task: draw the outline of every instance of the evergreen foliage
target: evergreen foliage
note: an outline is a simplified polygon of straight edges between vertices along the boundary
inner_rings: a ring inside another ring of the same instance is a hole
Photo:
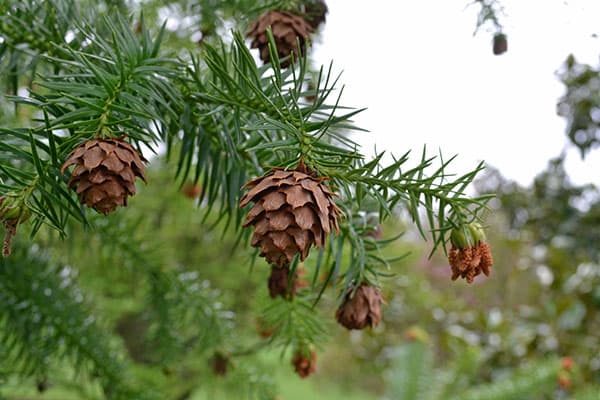
[[[84,373],[97,377],[107,397],[116,399],[153,398],[150,391],[146,393],[131,385],[129,378],[124,374],[125,366],[111,343],[110,337],[96,321],[96,318],[85,305],[84,295],[74,281],[73,271],[69,266],[54,265],[46,254],[36,246],[28,249],[20,241],[10,258],[3,258],[0,263],[1,284],[0,295],[1,301],[0,316],[2,323],[2,344],[4,373],[43,377],[54,367],[57,358],[69,360],[79,375]]]
[[[460,378],[465,374],[471,374],[481,361],[468,352],[459,357],[455,363],[447,368],[441,369],[434,366],[431,351],[427,344],[419,341],[414,341],[401,346],[394,352],[389,377],[389,391],[386,398],[392,399],[415,400],[440,400],[445,399],[496,400],[533,399],[542,399],[556,391],[556,383],[561,367],[557,359],[540,360],[512,372],[507,376],[497,379],[492,382],[469,387]]]

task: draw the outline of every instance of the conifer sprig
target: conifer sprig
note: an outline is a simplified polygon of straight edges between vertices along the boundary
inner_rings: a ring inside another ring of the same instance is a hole
[[[45,374],[56,359],[66,361],[79,371],[98,378],[104,390],[116,399],[139,398],[153,398],[141,390],[135,389],[125,374],[125,366],[116,355],[116,350],[111,346],[109,337],[98,325],[93,315],[85,306],[83,293],[75,284],[67,266],[53,266],[45,254],[20,243],[16,247],[11,257],[0,259],[0,295],[2,299],[0,307],[0,318],[2,322],[0,333],[0,345],[6,349],[13,368],[10,373],[22,375]]]

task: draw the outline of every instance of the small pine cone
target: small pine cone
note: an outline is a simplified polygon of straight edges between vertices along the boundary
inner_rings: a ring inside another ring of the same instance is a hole
[[[43,377],[39,379],[38,380],[36,384],[37,391],[40,393],[43,393],[47,391],[50,387],[51,386],[48,381],[47,377]]]
[[[355,329],[363,329],[368,326],[372,328],[377,326],[380,322],[382,318],[381,306],[383,298],[380,292],[377,288],[363,283],[357,288],[352,297],[352,290],[349,290],[345,297],[343,302],[338,309],[336,313],[336,319],[340,324],[350,330]]]
[[[326,15],[328,12],[328,8],[324,0],[309,0],[304,6],[304,18],[307,23],[315,30],[323,23],[326,21]]]
[[[113,211],[119,206],[127,206],[127,197],[136,194],[135,180],[137,176],[145,182],[144,162],[146,161],[130,144],[119,139],[94,139],[86,142],[75,149],[61,168],[62,174],[70,165],[76,165],[68,182],[69,187],[73,187],[79,196],[80,202],[106,215]]]
[[[310,355],[305,351],[297,350],[292,360],[292,363],[296,372],[302,379],[307,377],[316,371],[316,355],[315,351],[310,351]]]
[[[280,59],[289,56],[292,54],[297,58],[297,38],[299,42],[301,52],[304,52],[307,44],[309,40],[309,36],[313,31],[312,27],[302,17],[288,12],[273,10],[262,15],[254,22],[250,26],[247,32],[247,37],[252,38],[251,48],[258,48],[260,53],[260,57],[263,62],[267,63],[271,61],[269,52],[267,30],[270,26],[276,45],[278,54]],[[282,68],[287,68],[291,62],[289,58],[280,63]]]
[[[493,54],[496,55],[500,55],[506,52],[508,48],[507,38],[505,34],[501,33],[498,33],[494,35],[493,40]]]
[[[217,351],[210,360],[210,365],[212,369],[215,374],[221,376],[225,376],[227,373],[229,362],[229,358]]]
[[[326,237],[332,230],[339,231],[337,219],[342,212],[333,200],[334,194],[323,184],[324,178],[316,178],[300,170],[305,168],[300,167],[293,171],[275,170],[246,184],[245,187],[250,189],[241,199],[240,206],[244,207],[251,202],[255,203],[249,212],[243,226],[254,226],[255,230],[250,244],[261,249],[260,253],[271,265],[280,266],[288,265],[298,253],[302,261],[306,258],[312,245],[319,247],[324,246]]]
[[[294,276],[292,280],[290,289],[288,292],[288,285],[289,281],[290,269],[288,265],[280,267],[276,266],[272,266],[271,273],[269,277],[268,282],[269,293],[271,298],[275,298],[278,296],[285,298],[292,297],[296,292],[298,283],[297,282],[297,272]]]

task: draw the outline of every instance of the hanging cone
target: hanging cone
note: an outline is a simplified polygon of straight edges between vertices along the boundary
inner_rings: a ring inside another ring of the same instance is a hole
[[[229,363],[229,358],[223,354],[219,352],[215,352],[209,361],[210,366],[215,374],[220,376],[224,376],[227,374]]]
[[[452,272],[451,280],[455,280],[460,277],[466,279],[468,283],[472,283],[475,277],[482,273],[488,276],[490,275],[493,261],[489,244],[485,242],[485,234],[482,228],[476,223],[470,224],[455,228],[451,231],[451,242],[452,246],[448,254],[448,259]]]
[[[496,55],[500,55],[506,52],[508,48],[507,38],[505,34],[501,33],[498,33],[494,35],[493,40],[493,54]]]
[[[328,8],[324,0],[312,0],[307,2],[304,6],[304,19],[315,31],[323,23],[326,21],[326,15],[328,12]]]
[[[377,288],[363,283],[357,288],[352,297],[352,290],[348,291],[343,302],[338,309],[336,313],[336,319],[340,324],[350,330],[355,329],[363,329],[368,326],[372,328],[377,326],[380,322],[382,318],[381,306],[383,298],[380,292]]]
[[[245,187],[250,189],[241,199],[240,206],[244,207],[250,203],[254,203],[248,214],[243,226],[254,226],[254,234],[250,244],[261,249],[260,253],[271,265],[280,266],[289,265],[296,254],[300,254],[300,260],[304,260],[308,255],[311,246],[323,247],[328,234],[333,231],[339,232],[338,221],[341,211],[333,200],[334,194],[323,184],[324,178],[315,178],[308,174],[304,166],[299,166],[298,170],[288,171],[278,169],[247,183]]]
[[[247,32],[246,36],[252,39],[251,48],[258,48],[260,53],[260,57],[263,62],[267,63],[271,61],[268,46],[268,41],[267,30],[270,26],[274,38],[279,58],[281,59],[292,54],[297,58],[298,40],[301,52],[304,52],[307,44],[309,40],[309,36],[313,31],[312,27],[300,16],[288,12],[282,11],[272,10],[259,17],[255,22],[251,24]],[[291,64],[290,58],[281,62],[281,67],[286,68]]]
[[[119,139],[94,139],[86,142],[75,149],[61,168],[62,174],[70,165],[76,165],[68,182],[69,187],[73,188],[79,196],[80,202],[106,215],[113,211],[119,206],[127,206],[127,197],[136,194],[135,180],[137,176],[145,182],[145,160],[130,144]]]
[[[298,349],[295,353],[293,358],[292,363],[296,372],[302,379],[307,377],[316,371],[316,355],[315,351],[305,351]]]

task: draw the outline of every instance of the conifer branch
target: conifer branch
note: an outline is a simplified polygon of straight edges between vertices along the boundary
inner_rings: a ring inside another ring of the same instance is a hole
[[[51,267],[46,256],[19,245],[11,257],[0,259],[1,288],[0,293],[2,297],[0,312],[2,327],[0,341],[9,351],[9,356],[13,361],[14,368],[11,373],[30,375],[36,373],[47,372],[49,363],[55,359],[62,359],[69,362],[77,369],[99,377],[105,391],[116,399],[139,398],[149,398],[146,394],[134,388],[125,375],[125,365],[117,359],[108,339],[83,304],[83,295],[72,281],[68,267]]]

